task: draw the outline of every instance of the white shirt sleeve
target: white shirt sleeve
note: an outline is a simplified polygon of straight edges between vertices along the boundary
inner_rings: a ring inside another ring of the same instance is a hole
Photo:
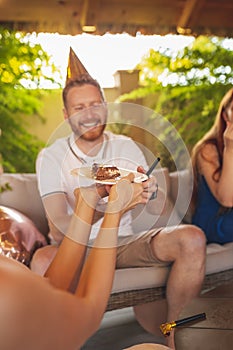
[[[65,190],[63,184],[62,174],[61,167],[61,160],[52,153],[46,148],[39,153],[36,162],[36,170],[38,182],[38,186],[41,197],[45,196],[49,194],[63,192],[64,194]]]

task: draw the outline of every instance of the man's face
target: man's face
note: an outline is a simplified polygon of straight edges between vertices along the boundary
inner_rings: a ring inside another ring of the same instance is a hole
[[[85,140],[89,141],[93,141],[99,138],[102,134],[104,130],[107,117],[107,110],[106,106],[103,101],[100,93],[97,87],[89,84],[78,87],[72,87],[69,91],[67,95],[66,108],[64,111],[65,118],[68,119],[70,125],[75,135]]]

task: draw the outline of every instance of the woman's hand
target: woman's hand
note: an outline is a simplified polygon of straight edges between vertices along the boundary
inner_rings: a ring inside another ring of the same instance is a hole
[[[106,197],[108,194],[108,192],[105,185],[97,184],[95,184],[87,187],[83,187],[77,188],[74,190],[74,194],[76,198],[76,202],[79,203],[79,201],[85,201],[88,206],[95,208],[97,204],[100,199]]]
[[[110,187],[106,187],[107,190],[109,190],[109,199],[107,209],[107,213],[116,213],[118,212],[122,214],[129,210],[134,208],[137,204],[142,203],[144,204],[149,200],[143,196],[143,183],[134,183],[134,174],[130,173],[125,177],[120,180],[114,185]]]
[[[223,134],[224,139],[224,143],[226,150],[232,151],[233,153],[233,123],[229,121],[226,121],[226,128]]]

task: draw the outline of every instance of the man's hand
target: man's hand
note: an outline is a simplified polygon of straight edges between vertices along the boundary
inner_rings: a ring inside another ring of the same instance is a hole
[[[148,200],[156,198],[158,189],[158,184],[156,179],[155,176],[151,175],[147,180],[143,182],[143,194],[144,198]],[[141,173],[146,173],[145,169],[141,166],[138,166],[137,171]]]

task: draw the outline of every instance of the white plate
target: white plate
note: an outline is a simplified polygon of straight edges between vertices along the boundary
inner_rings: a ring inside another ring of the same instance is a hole
[[[78,168],[71,170],[71,174],[76,176],[78,175],[84,177],[88,179],[93,180],[97,183],[104,184],[108,184],[112,185],[116,183],[116,181],[121,179],[122,177],[126,176],[130,173],[132,173],[135,175],[134,182],[138,182],[136,183],[142,182],[148,179],[148,176],[145,174],[139,172],[121,168],[118,168],[121,174],[120,176],[115,179],[103,180],[97,180],[93,178],[92,171],[92,167],[80,167],[82,168]]]

